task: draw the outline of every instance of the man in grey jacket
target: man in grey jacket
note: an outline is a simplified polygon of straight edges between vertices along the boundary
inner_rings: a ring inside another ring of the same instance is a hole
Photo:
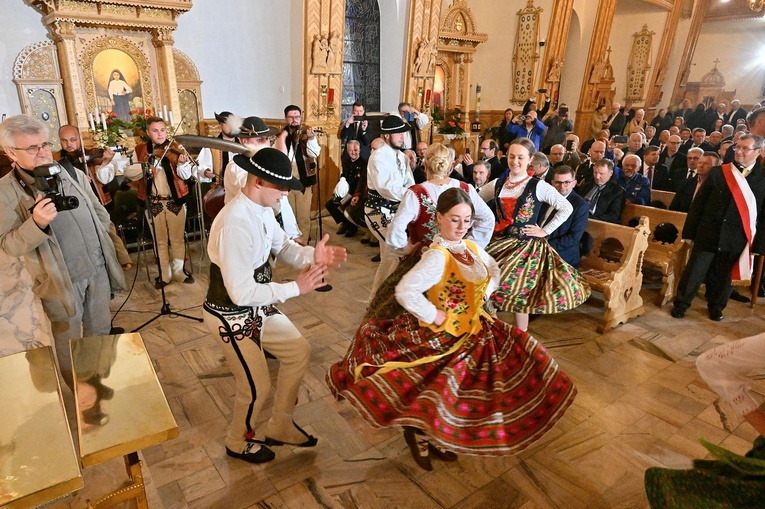
[[[111,329],[110,298],[112,290],[127,290],[124,275],[117,259],[114,246],[108,235],[109,216],[85,180],[84,174],[77,174],[75,180],[64,170],[56,175],[58,191],[79,200],[78,206],[69,210],[59,210],[50,198],[45,198],[32,172],[38,166],[53,163],[47,128],[41,121],[25,114],[8,118],[0,126],[0,144],[13,162],[13,170],[0,180],[0,248],[10,256],[22,257],[34,282],[33,291],[41,300],[46,314],[50,321],[63,380],[71,387],[72,381],[69,340],[85,336],[109,335]]]

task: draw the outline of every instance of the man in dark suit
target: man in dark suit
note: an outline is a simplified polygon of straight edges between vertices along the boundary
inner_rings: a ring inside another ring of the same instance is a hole
[[[726,117],[725,124],[729,124],[735,127],[739,119],[747,119],[747,111],[740,107],[740,100],[734,99],[731,103],[731,110]]]
[[[667,143],[667,149],[665,153],[661,154],[659,162],[667,168],[670,182],[669,185],[670,191],[675,191],[679,182],[675,182],[675,175],[683,174],[682,180],[687,171],[687,156],[679,151],[681,141],[680,137],[676,135],[671,135]]]
[[[358,140],[350,140],[346,143],[345,154],[341,157],[342,165],[341,181],[344,179],[348,186],[342,186],[340,181],[336,187],[332,197],[325,205],[326,208],[337,224],[341,225],[336,234],[352,237],[357,233],[358,227],[343,214],[343,210],[346,204],[352,199],[354,191],[357,189],[362,174],[366,172],[367,164],[367,159],[360,156],[361,145]]]
[[[689,119],[689,115],[693,112],[693,108],[691,106],[690,100],[687,99],[682,102],[681,106],[674,114],[674,118],[681,117],[685,120]]]
[[[590,218],[617,224],[621,224],[621,215],[626,199],[625,192],[612,177],[614,172],[613,162],[607,159],[601,159],[593,165],[593,179],[578,188],[577,193],[587,201]]]
[[[684,181],[680,186],[675,195],[669,207],[669,210],[684,212],[688,212],[693,199],[712,168],[718,166],[722,163],[721,159],[717,153],[713,152],[704,152],[697,164],[696,169],[696,175],[693,177]]]
[[[528,167],[530,171],[534,171],[533,176],[548,183],[552,183],[553,174],[549,160],[545,154],[541,152],[536,152],[532,157]]]
[[[497,155],[497,152],[499,147],[495,140],[489,139],[485,139],[480,146],[481,156],[480,160],[486,162],[490,170],[489,182],[497,178],[503,173],[506,168],[502,163]],[[463,164],[465,181],[472,184],[472,175],[474,162],[471,155],[466,153],[463,157]]]
[[[359,141],[360,147],[360,156],[367,161],[371,152],[370,146],[372,139],[372,134],[365,116],[365,108],[363,104],[356,102],[352,105],[352,115],[344,122],[341,132],[341,138],[344,147],[350,139]]]
[[[632,154],[642,159],[644,150],[643,145],[643,136],[639,133],[634,133],[629,136],[628,140],[627,145],[623,150],[623,155],[626,156]]]
[[[676,318],[682,318],[689,307],[701,284],[706,283],[707,304],[710,320],[721,321],[731,290],[731,275],[748,243],[741,214],[732,194],[725,171],[740,171],[746,182],[740,189],[750,192],[755,207],[747,210],[756,222],[756,233],[751,244],[751,254],[765,254],[765,211],[762,206],[765,201],[765,171],[758,161],[765,145],[765,138],[748,133],[739,140],[735,156],[735,166],[716,167],[711,170],[692,203],[683,230],[683,238],[693,240],[694,244],[688,262],[681,278],[671,314]],[[730,175],[730,179],[736,182],[734,176]],[[747,277],[745,272],[741,278]]]
[[[590,157],[579,165],[576,170],[576,179],[578,183],[577,186],[581,187],[592,182],[594,165],[604,158],[606,147],[605,143],[601,141],[596,141],[591,146],[588,155]]]
[[[697,128],[692,131],[692,143],[690,148],[699,148],[705,151],[711,151],[715,149],[706,141],[706,137],[707,131],[701,128]]]
[[[604,125],[613,135],[621,135],[626,124],[626,119],[625,115],[621,110],[621,105],[617,102],[613,102],[611,106],[611,114],[608,116]]]
[[[687,179],[688,180],[696,176],[697,165],[704,152],[701,148],[696,147],[691,149],[690,149],[686,157],[686,167],[677,167],[670,175],[672,187],[672,191],[677,192]]]
[[[571,203],[573,210],[564,223],[559,226],[554,232],[547,237],[548,242],[565,261],[577,269],[580,263],[580,241],[585,231],[589,214],[589,209],[586,201],[574,191],[576,184],[573,168],[564,165],[552,170],[553,175],[552,184],[558,191],[564,197]],[[541,223],[543,227],[555,216],[556,211],[547,205],[540,213]]]
[[[660,154],[659,147],[653,146],[647,146],[644,151],[644,162],[640,171],[643,175],[647,177],[650,183],[651,189],[655,189],[665,191],[671,191],[671,187],[668,171],[665,165],[659,163]]]

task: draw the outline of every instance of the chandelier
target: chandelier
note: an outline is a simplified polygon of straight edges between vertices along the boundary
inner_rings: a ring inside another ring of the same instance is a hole
[[[748,4],[750,9],[755,12],[760,12],[763,8],[765,5],[765,0],[748,0]]]

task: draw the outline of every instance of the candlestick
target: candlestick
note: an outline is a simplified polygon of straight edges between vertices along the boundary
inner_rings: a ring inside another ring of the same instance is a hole
[[[167,120],[169,119],[167,105],[163,105],[163,117],[161,117],[165,120]]]
[[[101,114],[101,119],[104,132],[105,131],[107,130],[106,118],[106,114],[104,113]]]
[[[334,101],[334,88],[329,88],[328,95],[328,103],[333,103]]]
[[[95,132],[95,127],[93,114],[91,113],[89,113],[89,122],[91,130],[91,131]]]
[[[425,102],[428,103],[430,103],[431,96],[431,92],[432,92],[429,88],[426,92],[425,98]]]
[[[171,109],[169,112],[169,120],[171,128],[173,125],[174,127],[174,119],[173,112]]]
[[[476,122],[478,122],[480,118],[480,108],[481,90],[481,86],[479,82],[476,87],[476,99],[475,118]]]

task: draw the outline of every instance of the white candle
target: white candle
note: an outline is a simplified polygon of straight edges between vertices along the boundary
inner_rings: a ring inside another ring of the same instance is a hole
[[[171,128],[173,125],[174,127],[174,122],[173,111],[169,111],[169,120]]]
[[[95,118],[98,119],[100,115],[99,113],[99,109],[97,105],[96,105],[94,109],[95,111]]]
[[[91,131],[95,132],[95,127],[93,114],[91,112],[89,115],[89,120]]]
[[[105,130],[107,130],[106,117],[105,113],[103,113],[102,112],[101,117],[103,128]]]
[[[167,120],[169,119],[168,114],[168,110],[166,105],[163,105],[163,117],[161,117],[165,120]]]

